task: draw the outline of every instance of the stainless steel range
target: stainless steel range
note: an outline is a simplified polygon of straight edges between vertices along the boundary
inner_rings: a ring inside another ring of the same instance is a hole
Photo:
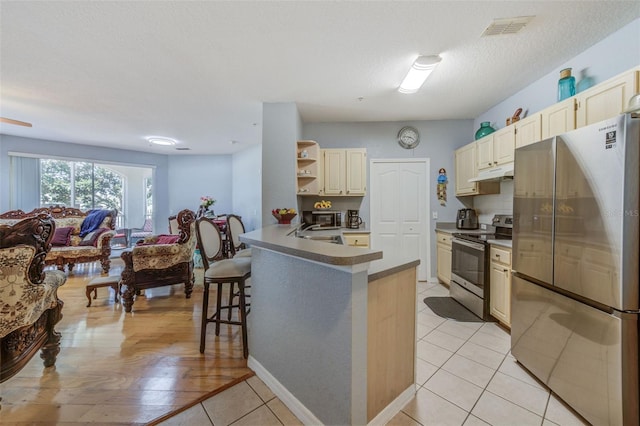
[[[480,318],[486,321],[492,321],[489,312],[489,244],[491,240],[511,239],[513,219],[511,215],[495,215],[492,221],[493,229],[484,232],[462,233],[454,233],[452,243],[452,279],[450,285],[450,296],[456,300]]]

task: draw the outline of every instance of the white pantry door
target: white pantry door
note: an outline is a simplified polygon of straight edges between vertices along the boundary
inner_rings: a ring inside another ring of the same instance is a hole
[[[428,217],[429,208],[428,193],[429,159],[391,159],[387,160],[373,159],[371,163],[371,182],[370,186],[371,204],[371,245],[373,249],[382,250],[384,258],[396,254],[420,259],[420,264],[418,268],[418,281],[426,281],[430,275]]]

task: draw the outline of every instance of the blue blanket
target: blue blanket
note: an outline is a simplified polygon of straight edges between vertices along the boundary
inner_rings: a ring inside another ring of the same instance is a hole
[[[86,217],[83,221],[81,225],[81,229],[79,235],[81,237],[83,237],[89,233],[97,229],[106,217],[110,212],[110,210],[100,209],[90,210]]]

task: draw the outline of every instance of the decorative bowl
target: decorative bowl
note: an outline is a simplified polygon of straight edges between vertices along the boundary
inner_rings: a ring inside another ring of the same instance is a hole
[[[278,224],[290,224],[292,219],[296,216],[297,216],[297,213],[289,213],[283,214],[273,213],[272,211],[272,215],[278,220]]]

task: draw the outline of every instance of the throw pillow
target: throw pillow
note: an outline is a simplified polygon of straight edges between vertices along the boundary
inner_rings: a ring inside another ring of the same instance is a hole
[[[179,239],[179,235],[160,235],[157,240],[155,244],[172,244],[177,243]]]
[[[54,235],[51,241],[52,246],[69,246],[71,242],[71,235],[74,229],[73,227],[61,227],[55,229]]]
[[[85,235],[85,236],[82,240],[78,245],[81,246],[96,246],[97,244],[98,237],[103,233],[109,230],[110,229],[104,228],[99,228],[98,230],[92,231]]]

